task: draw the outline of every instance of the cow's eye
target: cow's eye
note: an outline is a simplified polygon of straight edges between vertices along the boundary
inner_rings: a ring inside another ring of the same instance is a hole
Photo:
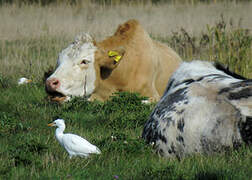
[[[89,61],[84,59],[85,60],[82,60],[80,64],[85,64],[85,65],[89,63]]]

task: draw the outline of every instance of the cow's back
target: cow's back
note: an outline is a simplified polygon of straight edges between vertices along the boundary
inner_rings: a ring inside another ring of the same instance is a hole
[[[165,45],[155,41],[151,39],[148,33],[140,26],[138,22],[134,20],[130,20],[124,24],[119,27],[114,35],[103,41],[99,43],[99,47],[104,48],[106,52],[106,50],[113,49],[119,46],[123,47],[125,49],[125,53],[123,58],[117,68],[115,68],[109,77],[101,82],[105,86],[109,85],[113,90],[118,91],[124,91],[137,92],[144,96],[150,97],[152,100],[157,101],[162,95],[165,89],[167,83],[171,75],[178,67],[181,62],[180,57],[172,49]]]
[[[170,80],[163,96],[156,106],[144,128],[142,136],[149,143],[153,144],[158,152],[162,155],[167,156],[176,156],[181,157],[187,154],[196,153],[208,153],[218,152],[230,148],[235,148],[244,142],[247,143],[252,143],[251,123],[252,111],[251,107],[252,93],[252,81],[224,71],[217,68],[210,63],[206,62],[195,61],[190,63],[183,63],[173,75]]]
[[[156,54],[159,65],[158,67],[159,69],[157,76],[155,80],[155,85],[160,95],[162,96],[169,80],[169,79],[174,71],[176,71],[182,61],[181,59],[174,50],[169,47],[158,42],[153,41],[153,44],[156,48],[155,54]]]

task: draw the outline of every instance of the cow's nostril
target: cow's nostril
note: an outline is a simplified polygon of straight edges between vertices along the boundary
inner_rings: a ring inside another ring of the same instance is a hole
[[[55,81],[51,84],[56,85],[60,82],[57,80]]]
[[[58,79],[54,78],[47,80],[46,83],[47,90],[52,91],[56,91],[56,90],[60,85],[60,81]]]

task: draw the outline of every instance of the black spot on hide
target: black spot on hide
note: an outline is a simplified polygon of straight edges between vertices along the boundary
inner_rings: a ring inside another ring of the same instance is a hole
[[[158,123],[158,122],[153,119],[152,116],[153,115],[151,115],[149,120],[146,123],[143,130],[142,136],[143,140],[144,138],[146,142],[149,143],[153,142],[154,133],[156,129],[157,128],[155,124]]]
[[[184,81],[181,83],[188,85],[196,81],[193,79],[188,79]]]
[[[150,118],[145,125],[143,131],[142,136],[146,141],[147,143],[156,142],[159,140],[167,144],[168,140],[169,137],[164,136],[163,132],[165,132],[167,127],[172,126],[170,125],[176,126],[176,123],[177,124],[173,118],[169,116],[165,116],[166,113],[173,111],[176,113],[176,106],[175,104],[179,102],[184,103],[188,103],[187,94],[186,96],[187,91],[187,87],[179,89],[178,90],[172,93],[167,96],[164,95],[162,99],[157,105],[153,111],[150,116]],[[183,127],[183,120],[181,120],[179,127],[182,131]],[[162,124],[165,124],[165,127],[161,126],[159,122],[161,122],[162,120]],[[176,150],[174,150],[174,146],[173,144],[173,149],[171,149],[172,152]],[[177,113],[183,113],[183,111],[182,111]]]
[[[208,83],[211,82],[215,81],[219,79],[219,80],[228,79],[226,78],[230,79],[230,77],[222,75],[216,74],[212,75],[208,75],[211,76],[215,76],[213,77],[207,81]]]
[[[174,79],[170,79],[170,81],[169,81],[164,93],[162,97],[165,96],[172,86],[175,80]]]
[[[165,143],[167,143],[167,140],[165,136],[163,134],[162,136],[161,130],[158,129],[159,122],[155,120],[154,120],[151,118],[146,124],[144,128],[144,130],[142,136],[147,142],[148,143],[152,142],[156,142],[156,141],[160,140]]]
[[[173,93],[168,96],[161,101],[157,106],[151,116],[157,118],[158,121],[163,121],[167,122],[166,125],[168,127],[172,124],[174,127],[175,125],[175,121],[172,117],[168,116],[164,117],[166,116],[163,115],[169,112],[174,111],[179,114],[184,112],[182,111],[184,110],[177,112],[176,109],[175,103],[179,102],[180,101],[186,103],[186,102],[188,103],[186,95],[186,89],[188,88],[182,88],[184,89],[180,89]]]
[[[161,132],[157,133],[159,132],[155,133],[155,139],[154,137],[155,141],[156,141],[160,140],[165,143],[167,143],[167,141],[166,137],[161,134]]]
[[[184,142],[184,138],[182,136],[178,136],[177,138],[176,136],[176,140],[181,143],[182,143],[183,146],[185,146]]]
[[[246,144],[252,144],[252,117],[248,117],[250,116],[246,117],[246,121],[244,122],[241,121],[238,126],[240,130],[241,135],[243,140]]]
[[[204,78],[208,77],[212,77],[212,79],[210,80],[208,80],[208,82],[215,81],[213,80],[220,79],[228,79],[226,78],[230,79],[231,77],[225,75],[219,74],[211,74],[203,76]]]
[[[163,149],[159,149],[158,152],[162,157],[164,153]]]
[[[237,82],[231,84],[231,86],[233,89],[238,88],[244,87],[244,88],[248,86],[252,86],[252,79],[250,79],[246,80]]]
[[[156,107],[152,113],[151,112],[150,118],[145,125],[143,130],[142,137],[148,142],[146,143],[155,142],[159,140],[160,140],[165,143],[169,142],[168,141],[167,137],[163,136],[163,132],[165,132],[167,127],[172,126],[170,125],[176,126],[176,122],[175,121],[172,117],[168,116],[163,116],[167,113],[171,111],[175,111],[176,114],[176,108],[175,103],[180,102],[188,103],[186,92],[187,88],[183,88],[178,90],[164,98],[160,102]],[[181,120],[181,123],[180,121],[178,127],[182,132],[183,130],[184,123],[183,121],[185,120]],[[160,121],[165,122],[165,127],[160,126],[159,122],[162,122]],[[183,113],[183,111],[179,112],[178,113]]]
[[[201,77],[196,80],[198,82],[204,79],[204,77]]]
[[[202,149],[204,153],[208,153],[211,152],[214,147],[214,144],[210,142],[207,138],[203,136],[204,137],[201,137],[200,141],[202,148]]]
[[[155,111],[155,114],[160,117],[162,114],[170,111],[174,111],[175,109],[175,108],[174,104],[179,102],[180,101],[185,101],[189,98],[186,97],[186,90],[188,89],[186,86],[185,88],[179,89],[173,93],[169,95],[165,98],[162,99],[162,100],[157,106],[154,111]]]
[[[222,89],[217,93],[220,94],[226,93],[230,92],[234,94],[235,93],[240,93],[238,92],[231,92],[236,90],[236,88],[244,88],[245,90],[246,86],[248,89],[248,85],[250,88],[252,85],[252,80],[244,80],[246,81],[242,81],[236,82],[231,84],[230,87],[227,87]]]
[[[183,84],[188,86],[189,85],[195,82],[198,82],[204,79],[204,77],[201,77],[195,80],[193,79],[187,79],[183,81],[182,82],[175,85],[173,86],[175,87],[179,86]]]
[[[228,95],[228,99],[231,100],[238,100],[244,98],[248,98],[252,96],[252,89],[250,88],[246,88],[244,89],[243,89],[237,92],[232,92]]]
[[[180,115],[186,110],[183,109],[179,111],[177,111],[175,112]]]
[[[215,123],[216,122],[212,130],[211,131],[212,134],[216,135],[221,124],[223,120],[224,119],[217,118],[219,119],[216,119]]]
[[[184,127],[184,118],[182,118],[178,121],[177,127],[181,133],[182,131],[183,133]]]
[[[170,148],[169,147],[167,152],[170,154],[175,154],[176,153],[174,143],[172,141]]]
[[[171,149],[168,149],[168,153],[171,154],[173,153]]]
[[[233,148],[238,149],[240,146],[241,148],[242,142],[236,137],[238,136],[234,135],[232,137]]]
[[[226,88],[224,88],[219,91],[218,94],[221,94],[229,92],[232,88],[228,87]]]

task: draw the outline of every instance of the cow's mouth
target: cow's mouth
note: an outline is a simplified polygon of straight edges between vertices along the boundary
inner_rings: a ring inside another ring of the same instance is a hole
[[[52,92],[47,90],[47,89],[46,87],[46,91],[50,100],[52,101],[59,102],[63,102],[68,100],[70,98],[62,93],[56,91]]]

